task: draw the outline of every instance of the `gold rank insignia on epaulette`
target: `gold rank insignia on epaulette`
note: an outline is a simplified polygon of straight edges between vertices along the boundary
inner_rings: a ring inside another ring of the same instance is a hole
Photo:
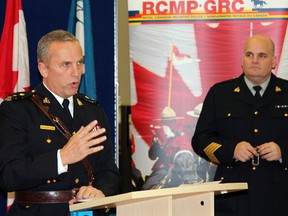
[[[86,95],[85,94],[84,99],[89,102],[94,103],[96,102],[94,99],[90,98]]]
[[[5,101],[10,102],[10,101],[14,101],[21,100],[30,96],[31,96],[31,92],[18,92],[20,93],[11,94],[13,95],[8,95],[5,99]]]
[[[204,151],[208,157],[211,161],[211,162],[220,164],[219,160],[218,160],[214,154],[216,150],[220,148],[223,145],[213,142],[207,146],[204,150]]]
[[[99,105],[97,101],[92,98],[91,98],[86,95],[79,93],[77,94],[77,98],[78,96],[77,101],[78,105],[81,106],[83,105],[82,101],[85,100],[86,101],[94,104]],[[82,99],[84,100],[81,101],[81,99]]]
[[[12,102],[12,96],[10,95],[6,97],[5,100],[6,101],[10,102],[11,100]]]

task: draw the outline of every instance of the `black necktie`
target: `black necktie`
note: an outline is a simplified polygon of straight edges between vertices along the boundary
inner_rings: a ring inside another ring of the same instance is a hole
[[[259,101],[261,99],[260,90],[263,88],[260,86],[255,86],[253,87],[256,92],[254,96],[255,100]]]
[[[72,122],[72,116],[70,111],[68,107],[69,105],[69,100],[68,99],[64,99],[62,103],[63,107],[64,111],[65,109],[66,116],[70,123],[71,120]]]

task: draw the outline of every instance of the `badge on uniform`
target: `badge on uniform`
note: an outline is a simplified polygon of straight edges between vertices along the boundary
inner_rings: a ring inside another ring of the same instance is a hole
[[[93,212],[91,211],[74,211],[70,213],[70,216],[93,216]]]

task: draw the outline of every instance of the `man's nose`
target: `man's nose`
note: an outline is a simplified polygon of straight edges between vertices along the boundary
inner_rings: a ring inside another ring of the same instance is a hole
[[[258,63],[259,61],[259,59],[257,55],[253,56],[252,62],[253,61],[254,63]]]
[[[80,65],[76,63],[75,65],[74,63],[71,69],[71,75],[75,76],[79,76],[77,75],[82,74],[83,70],[83,65]]]

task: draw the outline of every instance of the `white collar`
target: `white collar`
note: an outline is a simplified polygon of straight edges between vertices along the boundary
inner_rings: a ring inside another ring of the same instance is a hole
[[[65,99],[59,96],[53,92],[43,83],[44,87],[54,96],[61,106],[62,106],[62,104],[64,100]],[[67,98],[69,101],[69,105],[68,107],[73,117],[73,110],[74,106],[72,105],[74,105],[73,96],[69,96],[71,97]]]

